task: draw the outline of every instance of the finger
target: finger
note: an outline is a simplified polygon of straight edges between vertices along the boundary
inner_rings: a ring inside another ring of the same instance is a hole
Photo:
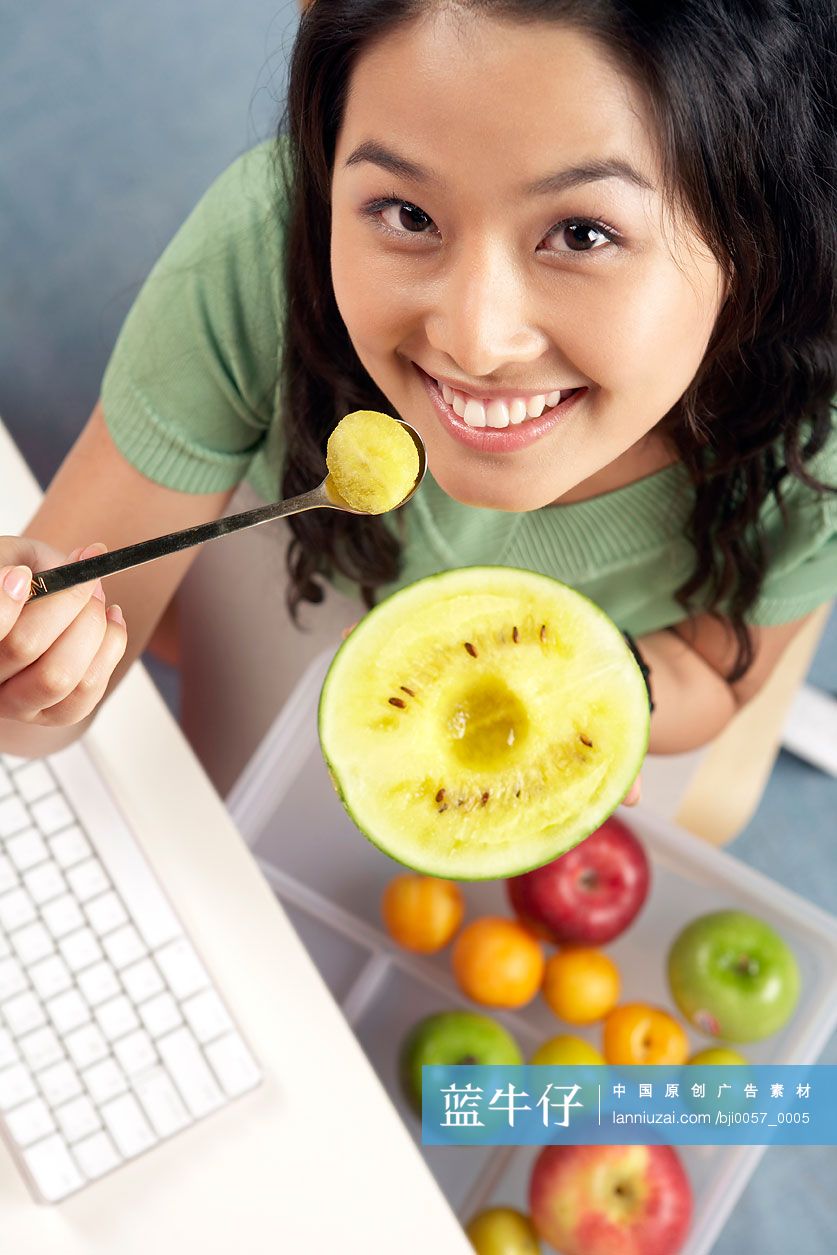
[[[104,605],[96,598],[92,596],[73,621],[49,648],[35,661],[0,685],[0,716],[28,722],[45,708],[52,706],[72,693],[94,660],[102,644],[107,626]]]
[[[102,699],[114,670],[124,655],[127,645],[127,628],[119,606],[115,605],[107,609],[107,627],[103,642],[93,661],[73,691],[61,701],[42,710],[34,722],[50,726],[66,726],[79,722],[92,712]]]
[[[44,598],[37,598],[25,604],[26,614],[19,613],[4,635],[0,631],[0,685],[21,672],[42,656],[68,627],[93,596],[103,603],[105,599],[100,580],[85,583]],[[107,551],[104,544],[98,542],[84,549],[81,556],[87,557]]]
[[[641,776],[638,776],[632,785],[622,804],[628,806],[636,805],[640,801],[641,795]]]
[[[31,586],[32,572],[28,565],[6,566],[0,570],[0,641],[6,638],[15,625],[27,600]]]
[[[341,634],[342,640],[346,640],[348,636],[357,625],[357,620],[354,623],[343,629]]]

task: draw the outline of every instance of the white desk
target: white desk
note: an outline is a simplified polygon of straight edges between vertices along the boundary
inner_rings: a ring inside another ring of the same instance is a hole
[[[264,1068],[266,1080],[258,1089],[56,1206],[35,1205],[4,1144],[0,1143],[0,1249],[6,1255],[230,1255],[276,1255],[277,1250],[320,1255],[464,1255],[473,1250],[360,1047],[143,667],[137,663],[102,709],[86,740],[136,827],[148,855]],[[0,423],[0,534],[18,534],[36,508],[41,491]]]

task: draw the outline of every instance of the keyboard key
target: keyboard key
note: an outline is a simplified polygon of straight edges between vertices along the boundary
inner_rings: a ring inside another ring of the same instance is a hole
[[[12,1063],[17,1062],[19,1057],[14,1043],[7,1029],[0,1027],[0,1069],[1,1069]]]
[[[91,1023],[85,1025],[66,1036],[64,1042],[66,1049],[77,1068],[81,1070],[105,1058],[109,1053],[109,1047],[107,1042],[99,1029]]]
[[[42,1092],[48,1103],[55,1107],[82,1093],[83,1088],[79,1077],[74,1068],[64,1060],[38,1074],[37,1080]]]
[[[182,1023],[182,1017],[176,1003],[169,992],[163,992],[138,1007],[139,1014],[146,1029],[152,1037],[158,1037],[176,1027]]]
[[[56,1202],[84,1184],[84,1180],[59,1134],[55,1134],[23,1152],[24,1159],[41,1193],[47,1201]]]
[[[36,918],[36,911],[27,893],[21,888],[16,888],[0,896],[0,926],[7,932],[11,932],[15,929],[31,922]]]
[[[7,1114],[5,1118],[8,1129],[13,1139],[21,1146],[28,1146],[55,1130],[55,1123],[47,1107],[41,1098],[35,1098]]]
[[[36,1096],[37,1092],[29,1072],[22,1064],[18,1063],[10,1066],[0,1071],[0,1110],[6,1111],[16,1106],[20,1103]]]
[[[8,773],[2,765],[0,765],[0,798],[7,796],[13,789],[12,783]]]
[[[182,1004],[182,1011],[193,1032],[201,1044],[205,1043],[222,1034],[233,1029],[233,1022],[217,994],[210,988],[196,995]]]
[[[23,803],[15,794],[0,802],[0,837],[5,838],[29,826],[30,822],[29,815]]]
[[[97,853],[149,949],[153,949],[182,934],[182,927],[163,893],[143,852],[110,795],[90,758],[83,753],[69,755],[63,752],[53,760],[53,770],[69,793],[85,797],[85,824],[96,847]]]
[[[156,1133],[161,1137],[169,1136],[192,1123],[192,1119],[168,1075],[160,1068],[137,1078],[134,1083],[134,1091],[144,1111]]]
[[[101,1128],[101,1122],[95,1110],[90,1101],[84,1094],[54,1109],[55,1116],[67,1141],[71,1143],[87,1136]]]
[[[102,1106],[101,1115],[119,1151],[127,1158],[140,1153],[158,1140],[133,1095],[126,1094]]]
[[[73,983],[70,971],[63,959],[60,955],[54,954],[29,968],[29,975],[31,982],[42,999],[46,1000],[70,987]]]
[[[209,985],[209,977],[193,948],[185,938],[182,937],[157,951],[154,956],[175,996],[181,1000]]]
[[[19,882],[17,874],[11,861],[5,854],[0,854],[0,893],[17,886]]]
[[[6,1022],[13,1035],[18,1037],[46,1023],[46,1018],[41,1003],[31,992],[27,990],[2,1004],[2,1011]]]
[[[75,817],[70,809],[66,800],[60,793],[55,792],[32,804],[30,810],[37,826],[43,835],[51,835],[75,822]]]
[[[12,956],[0,961],[0,1003],[27,988],[27,982],[25,974],[18,960]]]
[[[103,953],[91,929],[85,927],[61,939],[58,944],[65,961],[73,972],[79,971],[102,959]]]
[[[28,763],[15,773],[15,786],[17,791],[26,802],[34,802],[46,794],[55,790],[55,781],[46,764],[38,759]]]
[[[76,899],[82,903],[99,895],[110,889],[110,882],[99,860],[95,858],[91,858],[74,866],[66,871],[66,878]]]
[[[161,975],[151,959],[145,959],[122,970],[120,974],[123,985],[135,1004],[142,1002],[165,988]]]
[[[94,1009],[94,1014],[104,1034],[112,1041],[124,1036],[139,1026],[139,1021],[132,1005],[123,994]]]
[[[90,1019],[90,1012],[87,1005],[76,990],[71,989],[47,1001],[46,1008],[60,1036],[64,1035]]]
[[[43,907],[41,914],[43,919],[53,936],[57,940],[83,926],[85,922],[81,912],[75,900],[68,893],[55,899]]]
[[[72,1154],[85,1176],[90,1180],[100,1177],[124,1161],[116,1150],[111,1140],[105,1132],[101,1131],[73,1145]]]
[[[127,925],[108,935],[102,939],[102,944],[115,968],[119,969],[127,966],[146,954],[146,948],[136,929],[131,925]]]
[[[52,859],[48,859],[25,873],[23,879],[25,885],[34,902],[39,906],[66,892],[67,887],[66,882],[56,862]]]
[[[32,1071],[36,1073],[45,1068],[64,1058],[65,1052],[54,1031],[50,1026],[44,1026],[20,1038],[18,1044],[25,1059]]]
[[[54,949],[53,941],[51,936],[40,922],[37,921],[18,930],[12,935],[11,940],[16,952],[22,963],[28,966],[51,954]]]
[[[150,1038],[144,1028],[139,1030],[115,1042],[113,1048],[114,1053],[122,1067],[129,1076],[135,1075],[154,1065],[158,1060],[157,1053]]]
[[[123,924],[128,920],[128,916],[122,903],[115,892],[109,891],[92,900],[85,903],[84,909],[91,926],[98,935],[102,936]]]
[[[199,1048],[188,1030],[182,1028],[165,1037],[158,1039],[156,1044],[165,1065],[193,1116],[200,1117],[223,1103],[224,1096],[205,1061]]]
[[[82,1071],[82,1079],[94,1101],[99,1105],[127,1090],[128,1086],[124,1073],[111,1058],[107,1058]]]
[[[78,825],[73,825],[50,840],[49,844],[54,858],[59,866],[65,869],[90,856],[92,851],[89,843]]]
[[[92,1008],[120,993],[121,987],[118,979],[111,965],[104,960],[80,972],[77,977],[78,986]]]
[[[23,872],[46,860],[49,855],[48,849],[40,833],[32,827],[7,840],[5,846],[7,855],[19,872]]]
[[[231,1097],[236,1096],[252,1088],[259,1083],[261,1076],[251,1054],[238,1034],[232,1033],[206,1046],[206,1055],[227,1094]]]

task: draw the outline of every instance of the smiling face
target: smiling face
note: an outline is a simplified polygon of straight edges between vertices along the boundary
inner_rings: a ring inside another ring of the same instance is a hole
[[[426,442],[430,472],[449,495],[468,504],[518,512],[605,492],[671,461],[652,429],[686,390],[702,360],[723,296],[721,269],[681,214],[672,215],[663,200],[657,148],[643,97],[592,38],[559,24],[521,25],[444,10],[372,45],[355,63],[336,150],[332,184],[332,274],[337,304],[359,359],[400,416],[415,426]],[[553,413],[500,428],[470,428],[464,419],[479,421],[481,410],[470,406],[463,419],[450,411],[426,376],[449,381],[478,398],[500,393],[507,401],[576,388]],[[425,171],[395,170],[382,149]],[[550,191],[525,189],[559,173]]]

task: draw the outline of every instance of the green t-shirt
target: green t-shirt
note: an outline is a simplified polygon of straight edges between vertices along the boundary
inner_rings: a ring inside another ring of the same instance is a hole
[[[127,317],[105,371],[101,396],[109,431],[124,456],[146,476],[171,488],[195,493],[220,491],[246,479],[266,501],[279,497],[283,443],[278,401],[281,332],[284,319],[282,283],[283,227],[274,141],[265,141],[234,161],[209,188],[152,270]],[[684,533],[694,491],[683,464],[676,463],[631,484],[581,502],[516,513],[467,506],[448,497],[429,474],[415,498],[403,510],[407,528],[401,577],[380,590],[380,597],[425,575],[453,567],[486,563],[530,568],[557,577],[593,599],[623,628],[640,635],[680,621],[685,617],[673,594],[691,572],[695,558]],[[762,506],[771,557],[763,591],[746,617],[753,624],[776,624],[800,618],[837,594],[837,494],[817,494],[788,475],[781,483],[792,521],[786,529],[772,495]],[[837,432],[810,465],[811,474],[828,484],[837,485]],[[338,576],[334,582],[344,590],[351,587]]]

